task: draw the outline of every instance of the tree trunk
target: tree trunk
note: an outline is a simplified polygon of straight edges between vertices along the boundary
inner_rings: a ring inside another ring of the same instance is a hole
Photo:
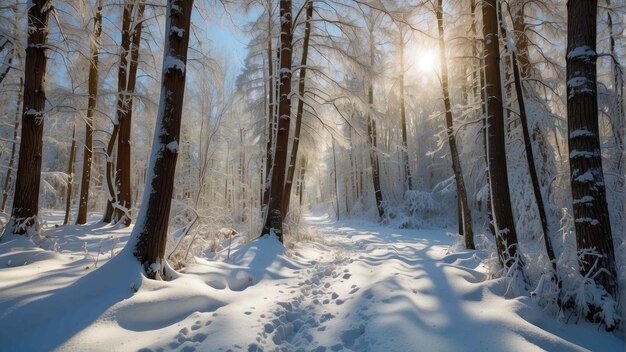
[[[122,94],[122,109],[117,110],[119,129],[117,149],[116,174],[117,189],[118,193],[117,198],[117,203],[113,220],[121,222],[128,227],[131,223],[131,219],[129,211],[132,206],[131,189],[131,175],[132,171],[131,162],[131,134],[132,120],[133,98],[136,82],[136,75],[138,63],[139,48],[141,40],[142,24],[143,13],[145,8],[145,2],[141,1],[138,5],[134,2],[128,2],[125,6],[124,13],[128,10],[131,17],[133,12],[134,7],[138,6],[135,18],[132,21],[133,28],[131,29],[129,24],[129,31],[128,35],[131,40],[129,69],[126,84],[126,88]]]
[[[83,163],[78,213],[77,217],[76,224],[85,224],[87,220],[88,207],[89,203],[89,192],[91,180],[92,150],[93,146],[94,112],[97,104],[98,84],[98,65],[99,57],[98,53],[100,46],[100,38],[102,30],[102,12],[103,0],[98,0],[94,20],[94,26],[92,44],[92,52],[89,72],[88,85],[89,94],[87,111],[85,125],[85,141],[83,150]]]
[[[462,169],[457,146],[453,123],[449,90],[447,60],[444,34],[443,11],[443,5],[442,0],[438,0],[438,4],[436,13],[438,22],[439,52],[440,52],[441,72],[442,92],[444,99],[444,105],[448,140],[452,161],[452,166],[454,173],[457,188],[459,217],[462,222],[462,233],[464,237],[466,249],[475,249],[473,234],[471,215],[471,210],[468,205],[467,194],[464,181]]]
[[[548,229],[547,216],[545,210],[541,188],[538,177],[532,145],[532,141],[530,137],[528,122],[525,106],[525,101],[518,63],[517,57],[515,51],[511,51],[515,86],[518,103],[526,157],[535,199],[541,223],[546,252],[556,274],[556,257],[553,248]]]
[[[267,207],[268,205],[271,179],[271,168],[273,164],[274,122],[274,101],[275,95],[274,88],[275,82],[273,68],[274,64],[272,44],[272,26],[273,22],[272,15],[272,1],[268,0],[268,6],[267,10],[268,16],[268,39],[267,48],[268,70],[268,97],[267,112],[268,116],[267,123],[267,136],[266,151],[265,174],[263,185],[262,198],[262,207]]]
[[[24,83],[22,117],[22,129],[20,145],[18,167],[16,177],[15,193],[20,197],[14,197],[11,219],[6,228],[5,233],[25,234],[29,228],[37,228],[38,202],[41,173],[44,115],[46,98],[45,89],[47,37],[48,33],[48,15],[52,6],[48,0],[33,0],[28,11],[28,33],[24,72]]]
[[[516,264],[522,270],[521,258],[518,253],[518,243],[511,205],[506,160],[504,115],[500,69],[497,7],[496,0],[484,0],[482,5],[485,65],[485,88],[487,120],[487,147],[489,178],[491,192],[492,208],[496,238],[497,250],[500,262],[504,267],[509,268]]]
[[[304,104],[305,87],[306,77],[306,69],[308,54],[309,41],[311,30],[313,11],[313,1],[308,1],[306,8],[306,20],[303,44],[303,49],[299,73],[298,101],[293,142],[289,162],[289,166],[287,174],[287,178],[283,195],[283,208],[282,213],[286,215],[288,211],[290,202],[292,185],[294,176],[299,145]]]
[[[76,125],[74,124],[73,128],[71,148],[70,149],[70,155],[68,165],[68,177],[66,197],[66,203],[64,223],[62,224],[66,225],[69,223],[71,210],[72,196],[73,185],[74,177],[74,163],[76,151]]]
[[[167,37],[165,41],[159,115],[158,113],[150,160],[149,173],[145,187],[141,210],[132,234],[137,240],[134,254],[143,266],[149,278],[163,277],[165,248],[166,244],[177,157],[180,143],[179,141],[185,84],[187,53],[191,15],[193,4],[193,0],[169,0],[167,7],[167,19],[165,31]]]
[[[404,55],[404,33],[402,29],[400,29],[400,79],[399,83],[400,89],[400,104],[402,143],[402,159],[405,182],[405,191],[413,189],[409,159],[407,135],[407,127],[405,103],[404,78],[405,74]]]
[[[0,209],[3,213],[5,210],[11,186],[13,167],[15,159],[15,155],[16,147],[18,143],[17,138],[19,127],[20,122],[21,108],[23,96],[22,90],[23,88],[23,81],[20,77],[16,106],[15,120],[14,125],[13,140],[11,148],[11,152],[4,183],[2,199],[2,203]]]
[[[368,140],[370,147],[370,153],[369,153],[372,170],[372,176],[374,192],[378,214],[379,221],[383,220],[384,216],[383,197],[380,182],[380,173],[378,155],[377,134],[375,117],[372,116],[374,109],[373,86],[373,77],[369,77],[368,94],[368,109],[367,113],[368,131]],[[371,74],[373,74],[374,62],[374,43],[373,32],[370,32],[369,38],[370,52],[370,66]]]
[[[505,52],[510,55],[511,63],[513,74],[513,79],[517,100],[527,163],[535,200],[541,224],[545,249],[555,274],[556,274],[556,259],[548,230],[548,225],[542,193],[538,177],[530,134],[527,115],[525,105],[525,100],[522,77],[520,73],[520,60],[516,53],[516,48],[521,48],[523,52],[527,55],[526,43],[524,40],[522,44],[517,44],[515,48],[508,49],[508,45],[505,45]],[[507,34],[505,22],[500,7],[499,11],[502,35],[506,39]],[[522,9],[522,13],[515,18],[514,22],[521,22],[522,28],[525,28]],[[526,56],[525,61],[527,75],[528,73],[528,58]],[[524,33],[518,33],[518,38],[525,38]]]
[[[570,172],[577,247],[580,260],[580,267],[582,275],[590,278],[602,287],[615,300],[618,291],[617,286],[614,251],[603,175],[598,123],[597,84],[596,69],[596,26],[597,0],[568,0],[568,21],[567,52],[566,56],[568,132]],[[591,303],[589,318],[594,319],[593,315],[603,308]],[[605,321],[608,328],[614,328],[616,324]]]
[[[285,214],[282,213],[283,192],[285,183],[287,156],[289,144],[289,138],[291,115],[291,87],[292,69],[291,65],[292,55],[292,5],[291,0],[280,0],[280,7],[281,28],[280,41],[280,66],[279,113],[278,130],[276,136],[276,146],[274,162],[271,174],[270,197],[268,210],[263,231],[263,235],[269,234],[273,231],[277,235],[279,240],[283,242],[282,224]]]

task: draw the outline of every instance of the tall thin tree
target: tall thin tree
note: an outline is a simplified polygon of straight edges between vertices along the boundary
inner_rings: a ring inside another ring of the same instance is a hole
[[[313,9],[313,1],[309,0],[306,5],[306,21],[303,42],[302,56],[299,70],[298,91],[298,100],[295,125],[294,136],[289,160],[289,164],[283,197],[286,197],[283,201],[283,208],[282,213],[286,215],[288,211],[290,200],[297,159],[304,108],[304,103],[306,76],[306,68],[308,56],[308,52],[310,37],[312,23]]]
[[[83,150],[83,160],[78,213],[76,221],[77,225],[86,223],[89,203],[89,192],[91,181],[92,157],[94,121],[94,114],[97,102],[99,73],[98,69],[100,42],[100,38],[102,30],[102,14],[103,0],[97,0],[94,18],[94,26],[91,43],[91,58],[89,70],[88,85],[88,105],[85,120],[85,138]]]
[[[187,52],[190,33],[190,25],[193,0],[168,0],[165,32],[166,36],[164,52],[159,114],[158,113],[149,166],[149,172],[146,182],[141,210],[132,234],[136,241],[135,255],[143,266],[149,278],[163,277],[164,263],[164,258],[177,158],[180,142],[179,141],[186,75]]]
[[[263,235],[269,234],[273,231],[278,237],[281,242],[283,242],[282,224],[285,214],[282,213],[282,205],[285,180],[286,176],[287,158],[289,143],[289,137],[291,117],[291,90],[292,68],[292,4],[291,0],[280,0],[280,21],[281,25],[280,34],[280,67],[279,72],[280,78],[278,120],[278,127],[276,135],[276,146],[271,175],[270,193],[268,211],[266,217],[263,231]]]
[[[456,142],[456,137],[454,129],[451,103],[449,90],[447,57],[445,41],[443,10],[443,0],[437,1],[436,15],[438,22],[439,55],[440,59],[442,92],[444,99],[444,105],[446,120],[446,125],[448,140],[452,161],[452,166],[456,182],[458,198],[458,210],[460,217],[466,249],[475,249],[473,234],[471,212],[468,203],[467,195],[460,158]]]
[[[132,12],[135,7],[137,8],[130,30],[131,41],[129,67],[126,84],[126,89],[122,94],[122,109],[117,109],[117,117],[119,126],[117,150],[116,170],[117,194],[117,206],[115,210],[114,221],[121,221],[124,225],[129,226],[132,220],[129,212],[132,205],[131,198],[131,176],[132,172],[131,159],[131,134],[132,120],[133,98],[137,77],[136,73],[138,64],[139,54],[139,48],[141,41],[141,36],[143,25],[143,15],[145,8],[145,1],[139,1],[137,5],[134,1],[130,1],[125,5],[124,14],[127,11]]]
[[[581,273],[592,280],[615,300],[618,291],[617,286],[614,250],[604,180],[598,122],[597,81],[596,64],[597,55],[596,50],[597,0],[569,0],[567,4],[568,10],[568,24],[566,61],[568,135],[570,174],[577,248],[579,253]],[[595,313],[603,309],[600,304],[594,302],[589,304],[589,318],[593,320]],[[608,328],[615,328],[615,322],[604,320]]]
[[[25,234],[29,228],[37,228],[39,190],[41,175],[44,117],[46,97],[45,82],[47,59],[48,16],[52,6],[49,0],[33,0],[28,10],[28,34],[24,70],[24,81],[21,136],[18,166],[16,177],[15,194],[21,195],[14,198],[11,218],[4,233]]]
[[[503,98],[502,93],[498,29],[497,0],[484,0],[482,4],[484,49],[485,88],[486,106],[486,139],[489,179],[491,194],[491,204],[498,256],[502,265],[507,268],[517,265],[521,268],[522,263],[518,251],[518,240],[511,205],[506,158]]]

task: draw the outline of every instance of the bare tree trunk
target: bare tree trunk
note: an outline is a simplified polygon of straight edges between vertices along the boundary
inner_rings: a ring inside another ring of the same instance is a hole
[[[282,212],[285,216],[288,212],[292,186],[294,175],[299,145],[304,104],[305,87],[306,79],[306,69],[308,54],[309,41],[311,30],[313,11],[313,1],[308,1],[306,8],[306,20],[303,44],[303,49],[299,73],[298,100],[294,135],[289,164],[283,197],[283,208]]]
[[[271,179],[271,168],[273,164],[274,122],[274,101],[275,95],[274,88],[275,82],[273,68],[274,64],[272,44],[272,29],[273,25],[272,12],[272,0],[268,0],[268,6],[267,10],[268,16],[268,38],[267,49],[268,71],[268,96],[267,113],[268,115],[267,126],[266,161],[265,166],[265,175],[263,185],[262,207],[267,207],[268,205]]]
[[[74,163],[76,151],[76,126],[74,123],[72,137],[72,141],[70,149],[70,155],[68,165],[68,177],[66,197],[66,203],[64,223],[62,224],[66,225],[69,223],[71,210],[72,196],[73,185],[74,177]]]
[[[17,138],[19,127],[20,122],[21,108],[23,96],[22,90],[23,88],[23,81],[20,77],[20,85],[18,89],[14,127],[10,158],[8,163],[6,176],[4,182],[3,193],[2,198],[1,211],[4,212],[5,210],[11,186],[13,167],[15,159],[15,155],[16,147],[18,143]]]
[[[516,264],[522,270],[521,258],[518,253],[518,243],[511,205],[506,160],[504,114],[499,59],[499,44],[498,31],[497,0],[484,0],[482,5],[485,65],[485,93],[487,101],[486,109],[487,113],[487,147],[489,178],[491,192],[492,208],[496,238],[497,250],[500,261],[504,267],[509,268]]]
[[[124,13],[128,9],[132,17],[133,7],[138,6],[137,11],[132,23],[133,28],[129,28],[129,36],[132,40],[130,48],[130,57],[129,68],[126,85],[126,89],[122,95],[123,103],[123,108],[118,110],[117,114],[119,127],[117,150],[116,175],[117,186],[117,205],[113,220],[122,222],[125,226],[129,226],[132,220],[129,211],[132,206],[131,177],[132,170],[131,163],[131,134],[132,120],[133,98],[136,82],[136,74],[138,63],[139,48],[141,40],[142,24],[143,13],[145,8],[145,2],[141,1],[138,5],[134,2],[126,3]]]
[[[150,160],[149,176],[146,182],[141,210],[132,234],[137,240],[134,254],[143,266],[149,278],[163,277],[164,265],[164,258],[177,158],[180,143],[179,141],[185,84],[187,53],[191,15],[193,4],[193,0],[169,0],[167,7],[167,19],[165,31],[168,37],[165,42],[162,76],[162,83],[159,112],[157,119]]]
[[[272,231],[277,235],[279,240],[283,243],[282,223],[285,215],[280,211],[282,210],[283,194],[286,175],[286,170],[287,156],[289,144],[289,138],[291,115],[291,87],[292,69],[291,65],[292,55],[292,4],[291,0],[280,0],[280,7],[281,28],[280,41],[280,89],[279,114],[278,129],[276,137],[276,148],[271,180],[268,212],[262,235],[270,234]]]
[[[555,275],[556,273],[556,259],[551,241],[549,235],[547,217],[545,210],[542,193],[538,177],[530,134],[525,104],[525,99],[522,78],[519,67],[521,61],[516,53],[516,48],[509,48],[505,44],[505,52],[510,55],[515,90],[517,98],[519,114],[521,125],[527,163],[535,200],[541,224],[545,248]],[[499,8],[500,22],[502,34],[506,41],[507,31],[501,8]],[[515,18],[513,22],[521,23],[522,28],[525,29],[525,24],[522,13]],[[523,40],[523,44],[519,44],[515,47],[522,47],[527,56],[526,42]],[[528,58],[525,58],[526,70],[528,74],[529,67]],[[519,38],[523,37],[525,39],[524,33],[520,33]]]
[[[454,172],[457,189],[458,199],[458,208],[462,225],[462,233],[464,237],[466,249],[475,249],[473,234],[471,215],[471,210],[468,205],[467,194],[455,136],[448,83],[448,72],[444,32],[443,15],[443,5],[442,0],[438,0],[438,4],[436,13],[438,22],[439,50],[440,54],[442,91],[444,99],[444,106],[446,118],[446,124],[448,139],[452,161],[452,167]]]
[[[407,131],[407,127],[405,103],[405,94],[404,85],[405,81],[404,46],[405,46],[404,39],[404,33],[401,27],[400,29],[400,80],[399,84],[400,88],[400,104],[402,143],[402,161],[404,170],[405,186],[405,190],[411,190],[413,189],[411,172],[410,167],[408,150]]]
[[[85,141],[83,151],[83,163],[78,213],[77,217],[76,224],[85,224],[87,220],[88,207],[89,203],[89,192],[91,181],[92,155],[93,141],[94,118],[93,117],[97,102],[98,86],[98,65],[99,57],[98,53],[100,46],[100,38],[102,30],[102,13],[103,0],[98,0],[94,19],[94,26],[92,42],[92,52],[89,72],[88,85],[89,94],[87,111],[85,125]]]
[[[127,109],[125,94],[126,96],[128,77],[128,54],[130,50],[131,42],[130,26],[132,19],[132,4],[125,0],[122,17],[121,39],[120,50],[120,61],[118,69],[118,95],[116,112],[117,117],[113,122],[113,129],[107,146],[106,157],[106,173],[105,178],[107,182],[108,195],[106,207],[102,222],[109,223],[113,220],[114,206],[118,206],[118,195],[116,182],[114,180],[113,150],[116,144],[119,131],[119,116],[123,110]]]
[[[113,204],[117,204],[117,192],[115,186],[114,176],[113,169],[114,169],[113,162],[113,153],[115,145],[117,140],[117,136],[119,131],[119,123],[114,123],[112,132],[108,143],[106,152],[105,171],[105,179],[108,193],[108,197],[104,215],[102,221],[109,224],[112,220],[113,213],[114,211]]]
[[[531,141],[525,105],[525,101],[520,73],[518,67],[517,57],[515,51],[511,52],[516,93],[518,101],[519,111],[527,162],[535,199],[541,223],[546,252],[556,274],[556,258],[549,235],[547,219],[542,193],[535,164],[534,154]]]
[[[380,222],[384,217],[384,208],[382,204],[383,200],[382,192],[380,182],[380,172],[378,156],[377,134],[375,117],[372,115],[374,111],[373,84],[373,78],[369,77],[368,94],[368,109],[367,113],[368,131],[368,140],[370,147],[370,153],[369,153],[372,170],[372,176],[374,192],[379,219]],[[370,70],[373,71],[374,65],[374,43],[373,32],[370,32],[369,36],[370,54]]]
[[[48,16],[51,6],[49,0],[33,0],[28,11],[28,33],[24,72],[24,83],[22,117],[22,129],[20,145],[18,167],[16,177],[15,193],[21,196],[14,197],[12,213],[10,221],[6,228],[5,233],[25,234],[29,228],[37,227],[38,203],[41,169],[45,102],[46,100],[45,87],[47,38],[48,34]]]
[[[568,29],[566,62],[567,82],[568,138],[570,155],[569,160],[577,247],[580,260],[581,274],[592,279],[615,300],[618,291],[617,286],[614,250],[602,166],[601,149],[599,136],[598,119],[596,62],[596,26],[597,0],[568,0]],[[595,313],[603,310],[602,306],[591,303],[588,318],[596,321]],[[608,329],[614,329],[616,324],[605,320]]]

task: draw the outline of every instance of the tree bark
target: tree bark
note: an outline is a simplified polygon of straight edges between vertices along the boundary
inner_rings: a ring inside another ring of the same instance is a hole
[[[525,104],[525,99],[523,85],[523,77],[520,73],[521,62],[525,61],[526,73],[529,74],[529,67],[528,58],[521,60],[522,54],[518,57],[516,53],[518,48],[527,56],[527,47],[525,33],[518,33],[518,40],[522,39],[522,44],[517,43],[515,48],[509,51],[507,45],[505,45],[505,52],[510,54],[514,85],[516,94],[525,150],[526,159],[529,171],[533,192],[540,220],[545,249],[555,275],[557,270],[556,265],[556,259],[551,241],[549,235],[547,217],[537,171],[535,161]],[[521,14],[517,13],[517,17],[514,20],[515,23],[520,23],[521,29],[525,29],[525,22],[523,16],[523,6],[520,6],[521,10]],[[499,11],[502,34],[505,39],[507,33],[504,19],[500,7]]]
[[[193,6],[193,0],[169,0],[167,7],[167,19],[165,31],[167,37],[165,43],[162,76],[162,83],[159,112],[157,119],[150,160],[149,174],[145,188],[141,210],[132,234],[137,240],[134,253],[136,257],[143,266],[149,278],[163,277],[165,248],[167,240],[167,234],[178,151],[185,84],[187,53],[189,38],[191,14]]]
[[[69,223],[71,210],[72,196],[74,176],[74,163],[76,151],[76,126],[74,123],[72,137],[72,141],[70,149],[70,155],[68,165],[68,177],[66,197],[66,203],[64,223],[62,224],[66,225]]]
[[[280,38],[280,68],[279,72],[280,78],[278,122],[278,128],[276,136],[276,146],[274,162],[271,174],[270,197],[268,210],[262,235],[268,235],[273,231],[283,243],[282,223],[285,215],[282,211],[283,194],[286,176],[287,156],[289,144],[289,138],[291,115],[291,89],[292,67],[291,63],[292,57],[292,4],[291,0],[280,0],[280,7],[281,31]]]
[[[139,49],[141,38],[143,13],[145,8],[145,2],[141,1],[138,5],[134,2],[129,2],[125,5],[124,14],[128,8],[129,16],[132,16],[133,8],[137,6],[137,10],[136,15],[132,21],[133,27],[127,35],[131,38],[129,70],[127,78],[126,87],[122,94],[122,109],[117,109],[117,115],[119,127],[117,150],[116,172],[117,192],[118,190],[117,201],[113,221],[118,221],[127,226],[131,225],[130,208],[132,207],[131,176],[132,171],[131,162],[131,134],[132,120],[133,98],[136,82],[136,75],[138,63]]]
[[[94,26],[92,42],[92,52],[89,72],[88,85],[89,97],[85,125],[85,141],[83,151],[83,166],[82,171],[78,213],[77,217],[76,224],[85,224],[87,220],[88,207],[89,203],[89,192],[91,181],[92,155],[93,142],[94,114],[97,102],[98,86],[98,67],[100,42],[100,38],[102,30],[102,13],[103,0],[98,0],[97,3],[94,18]]]
[[[436,14],[438,22],[438,30],[441,73],[442,92],[444,99],[444,105],[448,140],[452,161],[452,167],[454,172],[457,189],[459,217],[462,222],[462,235],[464,236],[466,249],[475,249],[473,234],[471,215],[471,210],[468,205],[467,192],[465,186],[462,169],[455,136],[448,83],[448,72],[444,32],[443,13],[443,0],[438,0]]]
[[[577,248],[580,260],[581,274],[590,278],[600,285],[615,300],[618,291],[617,286],[614,250],[602,166],[601,149],[599,136],[597,92],[596,59],[596,28],[597,0],[568,0],[568,28],[566,57],[568,133],[571,184]],[[591,303],[589,318],[594,319],[593,315],[602,308]],[[615,328],[611,324],[607,321],[607,328]]]
[[[272,44],[272,29],[273,25],[272,12],[272,1],[268,0],[268,38],[267,49],[268,71],[268,97],[267,112],[268,116],[267,123],[266,161],[265,164],[265,175],[263,184],[262,199],[262,207],[266,207],[268,206],[271,177],[271,168],[273,164],[274,122],[274,103],[275,93],[274,88],[275,82],[273,68],[274,64]]]
[[[48,16],[51,6],[49,0],[33,0],[28,12],[28,33],[24,72],[24,83],[22,117],[22,128],[18,166],[16,177],[15,194],[19,194],[19,197],[14,197],[12,215],[5,233],[25,234],[29,228],[37,229],[38,202],[41,173],[44,115],[46,97],[45,88],[47,39],[48,33]]]
[[[303,113],[306,77],[306,68],[308,56],[308,49],[311,30],[313,11],[313,1],[309,1],[306,6],[306,21],[303,42],[303,49],[299,73],[298,99],[294,135],[289,164],[283,197],[283,208],[282,213],[286,215],[289,209],[289,205],[291,196],[292,185],[294,177],[300,138]]]
[[[485,88],[487,121],[487,147],[489,178],[491,192],[492,208],[498,256],[501,263],[504,267],[509,268],[516,264],[522,270],[522,263],[518,251],[518,243],[511,205],[506,160],[505,137],[504,115],[500,68],[497,7],[496,0],[484,0],[482,5],[485,67]]]
[[[528,122],[525,105],[525,100],[517,57],[515,51],[511,51],[515,86],[518,103],[526,157],[535,199],[540,219],[546,252],[551,263],[555,274],[556,272],[556,259],[551,240],[549,236],[547,217],[543,200],[542,192],[537,173],[532,145],[532,141],[530,137]]]

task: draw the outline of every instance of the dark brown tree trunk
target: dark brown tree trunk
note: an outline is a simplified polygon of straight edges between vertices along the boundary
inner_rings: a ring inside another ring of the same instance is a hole
[[[116,144],[119,131],[119,117],[126,108],[126,93],[128,85],[128,53],[130,52],[131,40],[130,26],[132,21],[132,4],[127,0],[124,5],[122,17],[121,39],[120,50],[120,61],[118,69],[118,95],[116,112],[117,117],[113,122],[113,129],[107,146],[106,157],[106,173],[105,178],[107,182],[108,195],[106,207],[102,222],[109,223],[113,220],[114,206],[118,206],[118,200],[117,183],[114,178],[113,150]]]
[[[438,22],[439,51],[440,55],[442,92],[444,99],[444,105],[448,140],[452,161],[452,166],[454,173],[457,188],[459,217],[462,222],[462,233],[464,237],[466,249],[475,249],[473,234],[471,215],[471,210],[468,205],[467,192],[465,186],[462,169],[455,136],[448,83],[448,72],[444,32],[443,13],[443,4],[442,0],[438,0],[438,4],[436,14]]]
[[[517,265],[522,270],[521,258],[518,252],[518,243],[511,205],[506,160],[504,114],[501,83],[498,29],[497,0],[484,0],[482,5],[485,67],[485,88],[487,120],[487,145],[488,165],[494,223],[498,256],[502,265],[507,268]]]
[[[270,195],[268,211],[263,231],[263,235],[269,234],[273,231],[277,235],[279,240],[283,242],[282,224],[285,214],[282,213],[283,194],[286,176],[287,156],[289,144],[289,138],[291,115],[291,89],[292,67],[291,63],[292,57],[292,5],[291,0],[280,0],[280,7],[281,28],[280,41],[280,68],[279,72],[280,78],[278,121],[278,128],[276,136],[276,146],[274,162],[271,174]]]
[[[407,127],[405,103],[404,77],[405,75],[404,52],[404,33],[402,29],[400,29],[400,78],[399,82],[400,90],[400,104],[402,143],[402,159],[405,182],[405,191],[413,189],[411,172],[410,168],[408,148]]]
[[[76,224],[85,224],[87,220],[88,207],[89,203],[89,191],[91,182],[92,154],[93,143],[94,113],[96,107],[98,90],[98,65],[99,57],[98,53],[100,46],[100,38],[102,30],[102,12],[103,0],[98,0],[96,7],[94,19],[94,26],[92,42],[92,48],[88,82],[88,105],[85,124],[85,139],[83,151],[83,163],[78,213],[77,217]]]
[[[167,19],[165,33],[168,34],[165,42],[162,77],[162,83],[159,114],[157,119],[150,160],[149,176],[146,183],[141,210],[132,234],[137,240],[134,254],[143,266],[149,278],[163,277],[164,264],[164,258],[175,173],[178,152],[186,73],[187,50],[188,46],[191,15],[193,4],[193,0],[169,0],[167,8]]]
[[[592,279],[605,290],[615,300],[618,291],[617,287],[615,261],[612,235],[606,197],[599,136],[598,118],[596,62],[596,30],[597,0],[568,0],[568,29],[566,62],[568,129],[569,157],[576,239],[582,275]],[[603,307],[590,305],[590,318]],[[608,328],[615,328],[614,324],[605,321]]]
[[[267,49],[268,71],[268,97],[267,112],[268,116],[267,125],[266,159],[265,166],[265,175],[263,184],[262,199],[262,207],[268,207],[271,178],[271,170],[273,163],[273,158],[274,154],[273,150],[274,136],[274,103],[275,93],[274,89],[276,81],[274,78],[273,68],[274,64],[272,44],[272,29],[273,25],[272,12],[272,1],[268,0],[268,6],[267,10],[268,16],[268,38]]]
[[[115,186],[114,176],[113,169],[114,169],[113,162],[113,153],[117,138],[119,130],[119,123],[114,123],[112,132],[108,143],[106,152],[105,171],[105,177],[108,195],[108,197],[104,215],[102,221],[109,224],[112,220],[113,213],[114,211],[113,204],[117,204],[117,194]]]
[[[555,274],[556,272],[556,259],[551,240],[549,236],[547,218],[541,189],[536,168],[534,154],[532,146],[532,141],[530,137],[528,122],[526,111],[524,94],[522,84],[522,80],[518,66],[518,61],[515,51],[511,51],[515,86],[518,103],[526,157],[535,199],[541,223],[546,252],[551,263]]]
[[[136,82],[136,75],[138,63],[139,49],[141,38],[143,13],[145,8],[145,2],[142,1],[137,4],[134,2],[130,2],[125,5],[124,13],[128,10],[131,17],[133,12],[134,7],[138,6],[135,18],[132,21],[133,28],[129,28],[129,33],[128,35],[131,39],[129,67],[125,91],[122,94],[122,109],[118,109],[117,113],[119,128],[117,151],[116,172],[117,192],[118,190],[117,201],[113,221],[118,221],[122,223],[126,226],[130,225],[132,220],[129,211],[132,206],[131,177],[132,172],[131,161],[131,134],[132,120],[133,98]]]
[[[44,119],[44,114],[46,98],[45,89],[47,39],[48,33],[48,15],[52,5],[48,0],[33,0],[28,11],[28,33],[24,71],[24,83],[22,117],[22,127],[15,192],[20,197],[14,197],[11,219],[4,233],[25,234],[29,228],[37,227],[38,203],[41,169]]]
[[[510,55],[513,77],[513,81],[517,98],[519,114],[521,125],[527,163],[535,200],[539,215],[546,252],[551,263],[554,273],[556,273],[556,259],[548,230],[548,225],[542,193],[538,177],[528,123],[528,120],[525,105],[525,100],[522,77],[520,73],[520,60],[516,53],[516,48],[521,48],[523,52],[527,55],[526,41],[521,44],[517,44],[516,47],[509,51],[508,45],[505,45],[505,53]],[[505,22],[500,7],[499,11],[502,34],[505,40],[507,34]],[[521,22],[522,29],[525,29],[525,23],[523,17],[523,8],[521,5],[522,11],[515,19],[514,22]],[[525,36],[523,32],[518,34],[518,38],[525,40]],[[525,60],[528,74],[528,57]]]
[[[306,8],[306,21],[303,42],[303,49],[299,73],[298,99],[294,135],[289,162],[289,166],[283,196],[283,208],[282,213],[286,215],[288,211],[290,202],[292,185],[294,177],[296,163],[299,146],[303,112],[304,104],[305,87],[306,79],[306,69],[308,54],[309,41],[311,30],[313,11],[313,1],[308,1]]]
[[[66,225],[69,223],[71,210],[72,198],[73,185],[74,177],[74,163],[76,151],[76,125],[74,124],[73,128],[72,141],[70,149],[70,155],[68,165],[68,177],[66,197],[66,203],[64,223],[62,224]]]
[[[15,153],[16,147],[18,143],[17,138],[19,128],[22,103],[23,95],[22,91],[23,87],[23,81],[24,80],[20,79],[20,86],[18,89],[15,118],[14,127],[13,137],[11,149],[11,153],[4,182],[2,201],[0,210],[4,213],[11,186],[13,167],[15,159]]]

